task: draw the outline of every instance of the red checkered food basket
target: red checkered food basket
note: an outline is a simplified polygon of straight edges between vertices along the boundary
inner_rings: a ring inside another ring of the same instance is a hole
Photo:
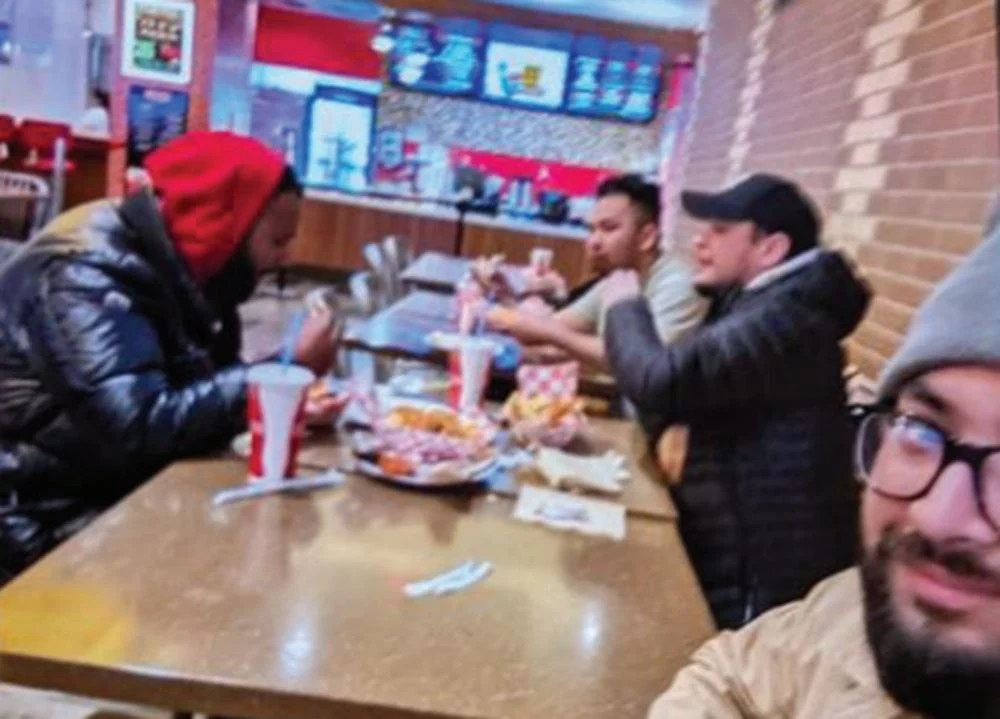
[[[518,372],[518,394],[523,398],[547,398],[566,401],[574,399],[577,394],[579,379],[579,362],[567,362],[562,364],[546,365],[523,365]],[[512,422],[512,429],[516,437],[526,443],[560,448],[569,445],[586,423],[586,416],[581,411],[573,411],[562,416],[558,423],[554,425],[545,418],[521,418]]]

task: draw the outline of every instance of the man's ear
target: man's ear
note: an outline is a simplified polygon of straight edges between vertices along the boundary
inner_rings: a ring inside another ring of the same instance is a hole
[[[762,265],[766,268],[774,267],[786,261],[792,249],[792,242],[790,237],[782,231],[768,235],[759,242],[761,253],[760,257]]]
[[[639,248],[642,253],[648,254],[654,252],[658,247],[660,243],[660,234],[658,224],[651,222],[645,223],[640,231],[640,239]]]

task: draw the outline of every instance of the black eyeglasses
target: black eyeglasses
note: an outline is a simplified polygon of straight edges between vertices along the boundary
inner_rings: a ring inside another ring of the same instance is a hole
[[[855,462],[859,480],[877,494],[900,501],[915,501],[929,494],[938,479],[947,467],[958,461],[971,468],[976,499],[981,514],[996,531],[1000,532],[1000,446],[986,447],[959,442],[932,424],[914,416],[894,411],[878,410],[867,415],[860,426],[855,449]]]

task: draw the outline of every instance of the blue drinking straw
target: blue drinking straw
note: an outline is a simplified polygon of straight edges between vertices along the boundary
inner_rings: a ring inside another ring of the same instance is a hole
[[[300,309],[295,314],[283,338],[280,362],[285,371],[291,365],[294,354],[296,344],[303,327],[306,317],[306,309]]]

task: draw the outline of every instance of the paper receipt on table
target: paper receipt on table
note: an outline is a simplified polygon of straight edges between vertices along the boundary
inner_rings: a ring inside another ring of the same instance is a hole
[[[625,510],[624,506],[610,502],[582,497],[526,485],[521,488],[513,514],[514,519],[525,522],[542,524],[555,529],[573,531],[594,536],[606,536],[620,542],[625,536]]]

